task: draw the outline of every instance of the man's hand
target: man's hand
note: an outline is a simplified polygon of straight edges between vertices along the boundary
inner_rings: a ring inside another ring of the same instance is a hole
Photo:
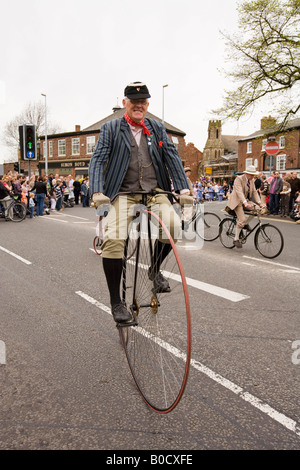
[[[182,207],[186,205],[193,205],[194,198],[193,197],[188,195],[189,194],[183,194],[179,196],[179,202]]]
[[[253,208],[253,204],[251,204],[247,202],[245,202],[244,205],[245,208],[249,210],[251,210]]]
[[[96,209],[101,205],[106,204],[110,204],[110,198],[106,196],[102,193],[94,193],[92,197],[93,204]]]

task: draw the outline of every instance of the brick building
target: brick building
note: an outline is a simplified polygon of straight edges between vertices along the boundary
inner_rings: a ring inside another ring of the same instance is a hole
[[[254,165],[258,170],[267,174],[273,170],[277,170],[282,174],[287,172],[296,171],[300,172],[300,118],[289,121],[283,130],[277,125],[275,119],[270,116],[261,118],[261,126],[259,130],[246,137],[238,139],[238,172],[243,171],[249,165]],[[277,141],[279,145],[279,151],[271,163],[265,150],[268,139]],[[270,169],[270,162],[272,166]]]

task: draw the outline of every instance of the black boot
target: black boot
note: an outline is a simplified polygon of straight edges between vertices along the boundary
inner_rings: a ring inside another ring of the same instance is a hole
[[[117,259],[103,258],[103,267],[109,291],[111,307],[113,316],[115,321],[119,323],[130,321],[132,317],[121,300],[120,293],[120,284],[122,273],[122,259]]]
[[[172,248],[171,244],[163,243],[158,240],[156,240],[154,245],[154,249],[152,262],[148,272],[148,276],[151,281],[153,281],[154,289],[155,293],[159,293],[170,292],[171,290],[169,283],[164,277],[160,271],[160,267],[162,263],[167,256],[170,252]]]

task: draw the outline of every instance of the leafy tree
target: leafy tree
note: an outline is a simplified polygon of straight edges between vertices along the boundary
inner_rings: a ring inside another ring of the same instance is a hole
[[[29,103],[21,113],[15,117],[5,125],[2,137],[2,140],[5,145],[11,148],[15,151],[19,146],[19,126],[26,124],[33,124],[36,126],[36,130],[37,136],[43,135],[45,132],[45,106],[40,102],[38,103]],[[53,134],[59,131],[59,125],[49,124],[47,126],[47,134]]]
[[[267,103],[273,116],[283,125],[300,110],[299,86],[300,82],[300,0],[244,0],[237,7],[239,17],[237,33],[231,36],[227,33],[221,33],[226,40],[230,69],[225,71],[225,75],[231,79],[235,89],[225,92],[223,107],[214,112],[224,119],[238,119],[251,113],[257,103]]]

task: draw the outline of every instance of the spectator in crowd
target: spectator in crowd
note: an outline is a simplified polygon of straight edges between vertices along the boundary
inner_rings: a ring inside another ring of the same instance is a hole
[[[36,199],[37,203],[36,214],[38,216],[43,216],[44,214],[44,204],[45,198],[47,195],[47,189],[46,184],[43,177],[39,177],[38,179],[35,183],[32,189],[32,191],[36,191]]]
[[[281,192],[280,193],[280,211],[281,217],[288,217],[289,213],[290,213],[289,208],[289,203],[291,190],[291,186],[289,182],[288,181],[288,177],[284,177],[283,180],[283,187]]]
[[[297,175],[297,172],[292,172],[290,178],[289,176],[288,182],[290,183],[291,189],[289,204],[289,212],[291,212],[293,210],[295,201],[297,196],[296,197],[296,193],[300,191],[300,180]]]
[[[80,204],[79,203],[79,198],[81,191],[81,184],[80,182],[76,177],[73,183],[74,192],[75,204],[76,205]]]
[[[81,190],[82,206],[85,207],[89,207],[89,201],[88,190],[87,181],[85,178],[82,182],[81,186]]]
[[[269,206],[270,214],[273,215],[278,215],[279,211],[280,194],[282,190],[283,186],[283,181],[281,177],[279,171],[275,171],[270,186],[270,193]]]

